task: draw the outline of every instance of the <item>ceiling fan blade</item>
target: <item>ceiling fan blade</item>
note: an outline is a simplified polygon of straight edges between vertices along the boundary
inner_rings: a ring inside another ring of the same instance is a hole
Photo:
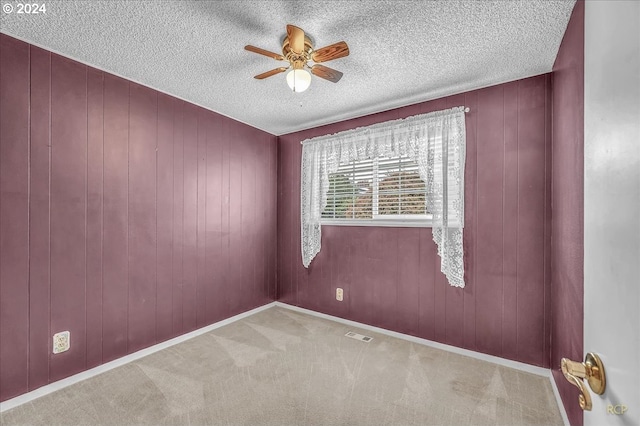
[[[346,42],[342,41],[319,49],[318,49],[313,52],[311,56],[312,60],[317,63],[321,62],[325,62],[336,59],[348,56],[349,54],[349,48]]]
[[[254,78],[257,79],[264,79],[269,77],[283,72],[287,70],[289,68],[285,67],[281,67],[274,69],[261,74],[255,76]]]
[[[281,55],[253,46],[249,45],[247,45],[246,47],[245,45],[245,50],[263,55],[278,60],[284,60],[285,58]]]
[[[287,25],[287,35],[289,39],[290,47],[293,52],[297,54],[301,54],[304,50],[304,43],[305,35],[304,31],[300,28],[293,25]]]
[[[339,71],[330,68],[319,64],[315,64],[311,69],[312,74],[316,75],[316,76],[330,81],[336,83],[340,80],[343,75],[343,73]]]

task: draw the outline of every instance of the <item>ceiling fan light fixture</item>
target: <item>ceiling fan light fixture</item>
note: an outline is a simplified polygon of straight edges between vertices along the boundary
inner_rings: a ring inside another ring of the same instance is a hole
[[[288,71],[286,78],[289,88],[297,93],[307,90],[311,82],[312,74],[317,77],[335,83],[341,79],[343,73],[334,69],[327,67],[321,63],[344,57],[349,55],[349,46],[343,41],[318,49],[314,49],[311,39],[306,35],[302,29],[293,25],[287,25],[287,34],[282,43],[282,55],[268,51],[252,45],[246,45],[245,50],[265,56],[280,61],[288,61],[290,66],[276,68],[253,77],[260,80]],[[313,61],[315,65],[309,66],[308,61]]]
[[[287,83],[290,89],[295,92],[299,93],[307,90],[310,85],[311,81],[311,73],[304,69],[292,69],[287,73],[286,78]]]

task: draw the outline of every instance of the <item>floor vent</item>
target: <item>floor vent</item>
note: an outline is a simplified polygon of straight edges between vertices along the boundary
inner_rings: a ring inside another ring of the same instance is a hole
[[[373,338],[368,336],[363,335],[350,331],[346,333],[345,336],[358,340],[365,342],[369,342],[374,339]]]

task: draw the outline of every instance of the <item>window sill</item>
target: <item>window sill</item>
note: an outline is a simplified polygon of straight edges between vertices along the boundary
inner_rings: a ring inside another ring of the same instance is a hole
[[[352,226],[356,227],[360,226],[371,227],[418,227],[429,228],[433,225],[431,219],[411,220],[352,220],[325,219],[320,221],[321,226]]]

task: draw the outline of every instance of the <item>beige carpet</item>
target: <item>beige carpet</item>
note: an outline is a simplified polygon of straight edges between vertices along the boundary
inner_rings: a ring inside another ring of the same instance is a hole
[[[370,332],[282,308],[272,308],[5,412],[0,417],[1,425],[27,424],[34,425],[131,425],[135,424],[210,425],[526,425],[532,424],[562,425],[561,417],[549,382],[546,378]],[[366,343],[343,336],[351,330],[373,337],[373,341]]]

